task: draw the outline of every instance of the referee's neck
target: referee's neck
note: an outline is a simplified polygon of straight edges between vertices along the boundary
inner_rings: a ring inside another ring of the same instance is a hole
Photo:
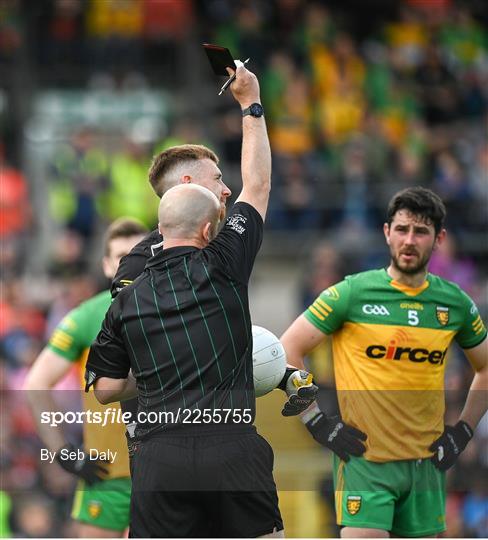
[[[190,238],[168,238],[164,235],[164,250],[166,250],[175,247],[195,247],[199,249],[203,249],[208,243],[204,239]]]

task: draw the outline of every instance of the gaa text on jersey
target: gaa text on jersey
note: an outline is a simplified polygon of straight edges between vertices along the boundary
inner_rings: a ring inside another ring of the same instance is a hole
[[[377,305],[365,304],[362,308],[363,313],[367,314],[368,315],[377,315],[388,316],[391,314],[390,313],[386,307],[382,305]]]

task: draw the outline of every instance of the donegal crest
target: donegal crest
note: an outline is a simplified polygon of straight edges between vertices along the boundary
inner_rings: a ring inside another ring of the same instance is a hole
[[[88,504],[88,512],[91,518],[95,519],[101,514],[102,508],[102,503],[98,501],[91,500]]]
[[[349,514],[354,515],[358,513],[361,507],[362,497],[360,496],[348,496],[347,499],[346,504],[347,510]]]
[[[448,324],[449,320],[449,308],[445,307],[436,306],[436,316],[438,321],[442,326],[446,326]]]

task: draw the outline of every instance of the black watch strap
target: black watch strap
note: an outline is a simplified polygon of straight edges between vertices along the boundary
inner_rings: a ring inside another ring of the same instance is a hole
[[[263,116],[264,114],[264,110],[261,104],[257,103],[252,103],[250,106],[242,110],[242,116],[246,116],[249,115],[257,118]]]

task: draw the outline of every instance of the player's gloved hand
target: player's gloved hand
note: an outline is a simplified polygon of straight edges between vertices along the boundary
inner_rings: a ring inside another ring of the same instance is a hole
[[[349,461],[349,455],[360,456],[365,452],[366,448],[362,441],[366,441],[367,435],[355,428],[344,423],[339,416],[329,417],[320,411],[304,424],[317,442],[333,451],[340,459],[346,462]]]
[[[84,480],[87,484],[91,485],[104,479],[109,470],[103,467],[103,461],[91,460],[89,455],[84,451],[84,458],[80,459],[76,457],[65,459],[70,453],[74,452],[78,457],[78,449],[73,444],[69,443],[56,452],[56,460],[62,468],[68,472],[73,474]],[[62,450],[68,450],[61,455]]]
[[[289,399],[285,403],[281,412],[283,416],[294,416],[300,414],[308,408],[316,398],[318,388],[313,382],[313,378],[312,374],[305,371],[287,367],[283,378],[278,387],[286,392]]]
[[[435,467],[442,471],[445,471],[452,467],[473,436],[473,431],[469,425],[464,421],[460,421],[454,426],[446,425],[443,433],[439,438],[435,440],[429,448],[434,454],[431,459]]]

